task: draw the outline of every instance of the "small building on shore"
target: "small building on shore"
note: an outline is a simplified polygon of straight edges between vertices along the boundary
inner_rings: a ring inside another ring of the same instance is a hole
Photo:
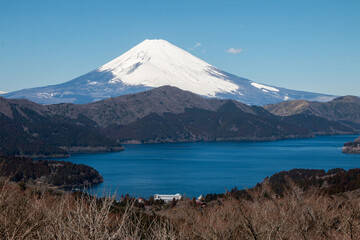
[[[201,194],[197,199],[197,200],[202,201],[203,201],[205,197]]]
[[[181,200],[182,199],[182,195],[178,193],[173,195],[167,194],[163,195],[161,194],[155,194],[154,196],[154,200],[162,200],[167,203],[172,201],[174,198],[177,202],[177,200]]]

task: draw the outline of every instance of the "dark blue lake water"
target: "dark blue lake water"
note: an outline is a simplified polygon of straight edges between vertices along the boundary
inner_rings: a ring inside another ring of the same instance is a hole
[[[222,193],[236,186],[240,188],[250,188],[268,176],[280,171],[296,168],[323,169],[342,168],[347,169],[360,167],[360,155],[341,154],[341,148],[345,142],[354,140],[357,136],[353,135],[343,135],[341,136],[332,136],[318,137],[311,139],[302,139],[265,142],[221,142],[135,145],[125,145],[126,151],[114,153],[94,154],[74,154],[70,159],[64,159],[76,163],[80,163],[95,167],[104,178],[104,182],[93,189],[93,191],[102,193],[104,189],[116,191],[118,195],[129,193],[130,195],[147,197],[157,193],[161,194],[165,193],[169,194],[178,193],[185,194],[190,197],[210,193]]]

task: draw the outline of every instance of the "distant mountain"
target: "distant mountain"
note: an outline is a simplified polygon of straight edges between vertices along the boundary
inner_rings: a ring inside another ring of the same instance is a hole
[[[153,143],[176,142],[203,141],[255,141],[274,140],[294,138],[306,138],[313,137],[318,131],[318,129],[308,129],[306,124],[311,125],[307,122],[302,126],[291,122],[268,114],[257,113],[257,114],[246,112],[238,108],[234,102],[230,100],[221,106],[218,110],[214,111],[195,108],[185,109],[185,112],[176,114],[172,113],[166,113],[159,115],[154,113],[150,114],[145,117],[127,125],[111,125],[103,129],[106,135],[114,138],[123,143]],[[351,133],[353,130],[335,122],[331,122],[325,119],[320,118],[326,123],[322,126],[324,134],[330,134]],[[337,129],[334,133],[331,129]]]
[[[338,121],[334,121],[321,117],[312,115],[302,114],[296,114],[281,118],[284,122],[290,123],[299,127],[304,128],[310,131],[316,135],[329,135],[350,134],[357,134],[358,131],[354,124],[350,125]]]
[[[80,115],[84,115],[98,124],[99,126],[104,127],[114,124],[125,125],[145,117],[152,113],[161,115],[164,113],[172,113],[176,114],[185,112],[185,108],[196,108],[214,111],[229,100],[211,99],[205,98],[191,92],[181,90],[175,87],[165,86],[134,94],[130,94],[118,97],[108,99],[92,103],[84,104],[61,104],[47,105],[46,108],[54,114],[63,115],[72,118],[76,118]],[[250,113],[255,113],[255,108],[236,101],[233,102],[238,108]],[[262,108],[257,108],[258,110]]]
[[[261,107],[246,105],[233,100],[209,99],[190,92],[181,90],[175,87],[166,86],[142,92],[108,99],[93,103],[83,104],[67,104],[43,105],[22,99],[7,99],[0,97],[0,154],[7,155],[42,157],[60,157],[72,152],[82,152],[113,151],[122,150],[120,143],[149,143],[172,142],[208,141],[226,141],[230,140],[239,141],[254,141],[312,137],[316,134],[349,134],[354,133],[354,129],[337,122],[320,117],[301,114],[284,117],[274,115]]]
[[[72,152],[81,152],[114,151],[121,150],[124,148],[115,141],[100,134],[96,129],[96,124],[92,121],[80,115],[76,118],[72,119],[51,113],[46,106],[22,99],[7,99],[0,97],[0,155],[13,156],[28,156],[36,158],[49,157],[65,157]]]
[[[353,129],[338,123],[329,121],[320,117],[314,120],[320,120],[323,124],[313,124],[310,118],[298,125],[294,119],[282,119],[260,116],[239,111],[232,112],[220,110],[215,112],[198,109],[186,109],[185,113],[176,114],[166,113],[162,116],[155,114],[151,114],[144,118],[125,126],[117,125],[113,125],[105,128],[105,134],[114,138],[123,143],[153,143],[207,141],[266,141],[297,138],[308,138],[318,135],[354,134],[356,133]],[[232,101],[228,103],[234,104]]]
[[[274,114],[280,116],[290,116],[296,114],[302,114],[318,116],[332,121],[337,121],[350,126],[356,129],[360,129],[360,98],[353,96],[345,96],[343,97],[339,97],[331,101],[327,102],[314,102],[302,100],[297,100],[284,102],[276,104],[268,105],[264,106],[265,109]]]
[[[353,129],[338,123],[327,120],[320,117],[307,118],[300,115],[301,123],[292,117],[284,119],[274,115],[257,106],[249,106],[233,100],[225,100],[204,98],[188,91],[184,91],[175,87],[165,86],[135,94],[131,94],[87,104],[62,104],[48,105],[47,109],[53,113],[63,115],[74,119],[81,115],[88,118],[99,126],[104,134],[121,142],[136,142],[140,143],[161,142],[206,141],[241,140],[270,140],[301,137],[310,137],[314,134],[330,134],[353,133]],[[317,125],[313,121],[323,123]]]
[[[0,95],[6,94],[8,92],[0,91]]]
[[[227,73],[209,64],[164,40],[145,40],[122,55],[115,59],[92,71],[75,79],[61,84],[22,90],[5,94],[6,98],[26,98],[38,103],[46,104],[63,103],[87,103],[131,93],[137,93],[142,91],[167,85],[172,86],[204,96],[212,98],[234,99],[250,105],[262,105],[296,99],[303,99],[315,101],[329,101],[335,96],[291,90],[262,84]]]

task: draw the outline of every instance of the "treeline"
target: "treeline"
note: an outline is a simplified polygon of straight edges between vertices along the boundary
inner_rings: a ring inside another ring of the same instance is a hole
[[[0,176],[8,178],[12,181],[19,182],[30,183],[34,184],[38,182],[66,188],[77,187],[83,187],[97,184],[103,181],[102,176],[94,169],[88,166],[81,164],[74,164],[70,162],[62,161],[52,161],[42,160],[36,161],[29,158],[21,157],[8,157],[2,156],[0,159]]]

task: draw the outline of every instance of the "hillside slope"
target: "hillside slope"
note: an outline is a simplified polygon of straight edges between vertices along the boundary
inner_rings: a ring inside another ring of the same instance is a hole
[[[75,119],[72,119],[51,113],[46,106],[34,103],[28,100],[10,100],[0,97],[0,155],[23,156],[28,156],[36,158],[49,157],[66,157],[71,152],[113,151],[124,149],[121,145],[97,132],[95,123],[87,118],[80,115]]]
[[[274,114],[280,116],[288,116],[296,114],[301,114],[312,115],[322,117],[332,121],[340,121],[353,127],[360,130],[360,98],[353,96],[343,96],[345,97],[340,97],[328,102],[314,102],[302,100],[298,100],[282,102],[277,104],[273,104],[264,106],[265,109]]]
[[[72,152],[118,151],[123,149],[120,143],[149,143],[203,141],[252,141],[312,137],[316,135],[351,134],[356,133],[352,127],[317,116],[308,117],[307,115],[301,114],[285,117],[277,116],[258,106],[251,106],[232,100],[225,100],[205,98],[188,91],[184,91],[174,87],[166,86],[142,92],[108,99],[93,103],[83,104],[66,104],[42,105],[26,100],[0,98],[0,153],[6,155],[41,157],[60,157]]]
[[[126,125],[144,117],[152,113],[160,114],[161,115],[166,112],[175,114],[184,112],[186,108],[197,108],[214,111],[226,102],[226,100],[213,99],[205,98],[187,91],[181,90],[175,87],[165,86],[134,94],[130,94],[118,97],[108,99],[92,103],[84,104],[60,104],[48,105],[46,109],[50,110],[53,114],[60,114],[72,118],[76,118],[81,114],[96,122],[100,126],[105,127],[114,124]],[[236,106],[246,112],[254,113],[254,110],[249,106],[239,102],[235,102]]]

